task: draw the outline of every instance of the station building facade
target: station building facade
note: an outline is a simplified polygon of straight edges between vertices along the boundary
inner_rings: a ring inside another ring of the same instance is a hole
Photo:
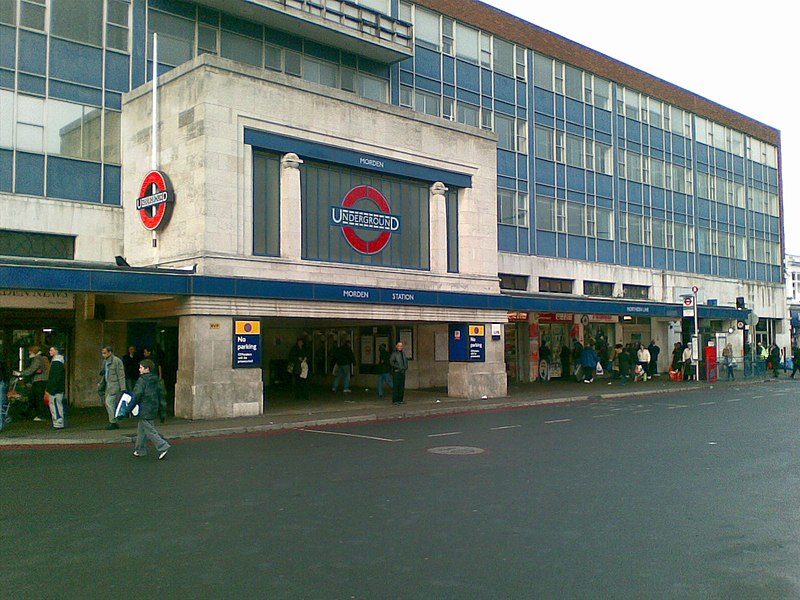
[[[15,366],[28,345],[57,343],[67,348],[70,401],[77,406],[97,403],[94,387],[102,344],[157,346],[178,417],[205,418],[259,414],[270,392],[286,380],[286,356],[299,336],[310,344],[313,380],[325,383],[334,347],[349,341],[354,348],[356,384],[373,387],[379,345],[404,340],[412,358],[408,386],[442,388],[459,397],[503,396],[510,382],[536,379],[542,342],[554,350],[574,339],[605,343],[656,340],[665,352],[694,331],[685,304],[692,297],[703,339],[743,346],[745,334],[788,344],[783,263],[779,131],[479,2],[370,0],[358,1],[0,0],[0,351]],[[257,334],[256,353],[239,362],[237,340]],[[759,325],[743,335],[740,328],[751,310],[759,314]],[[151,75],[155,55],[159,77],[155,87]],[[476,346],[460,355],[462,342]]]

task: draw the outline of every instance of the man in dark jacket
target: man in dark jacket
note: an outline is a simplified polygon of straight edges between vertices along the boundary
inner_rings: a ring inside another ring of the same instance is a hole
[[[46,392],[49,396],[49,406],[53,428],[57,430],[65,429],[64,399],[65,393],[65,371],[64,358],[58,347],[52,346],[49,350],[49,354],[51,358],[49,373],[46,385]]]
[[[134,454],[135,458],[147,455],[147,444],[148,440],[153,443],[158,453],[158,459],[161,460],[165,457],[171,446],[155,429],[154,421],[165,402],[161,392],[158,375],[153,372],[155,365],[150,359],[145,359],[140,362],[139,371],[140,375],[133,392],[133,398],[126,408],[121,412],[120,417],[130,415],[136,405],[140,406],[139,420]]]
[[[404,404],[405,381],[406,373],[408,366],[408,358],[404,351],[404,344],[401,340],[396,343],[395,349],[392,353],[389,360],[392,371],[393,383],[393,404]]]

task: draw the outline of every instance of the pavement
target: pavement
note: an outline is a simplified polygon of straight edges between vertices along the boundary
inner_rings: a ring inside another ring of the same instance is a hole
[[[558,381],[510,384],[507,397],[471,400],[448,397],[444,389],[406,391],[404,405],[393,405],[390,395],[380,400],[374,389],[355,389],[349,394],[333,393],[325,386],[312,390],[310,400],[293,400],[289,391],[270,392],[265,412],[259,416],[202,420],[192,420],[170,417],[162,424],[156,422],[156,429],[169,441],[242,435],[358,423],[417,418],[575,402],[593,402],[703,389],[713,386],[732,386],[777,380],[756,378],[711,383],[704,381],[674,382],[665,375],[645,382],[631,382],[622,386],[617,379],[597,378],[591,384]],[[107,420],[105,410],[100,407],[70,409],[67,429],[54,430],[49,421],[11,421],[0,433],[0,449],[128,444],[135,438],[137,426],[136,418],[122,421],[118,430],[106,430]],[[776,381],[789,379],[784,375]]]

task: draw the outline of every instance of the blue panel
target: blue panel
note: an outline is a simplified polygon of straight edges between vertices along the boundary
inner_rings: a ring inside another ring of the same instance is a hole
[[[586,175],[584,170],[574,167],[567,167],[567,187],[568,189],[580,192],[585,192],[585,183]]]
[[[597,240],[597,260],[600,262],[612,264],[614,263],[614,242],[609,240]]]
[[[710,214],[711,206],[709,201],[704,199],[698,198],[696,202],[697,206],[696,207],[697,211],[696,212],[697,216],[702,219],[710,219]]]
[[[131,29],[132,35],[132,70],[131,77],[133,89],[145,83],[146,79],[145,69],[146,65],[146,0],[133,0],[132,13],[132,25]]]
[[[16,192],[22,194],[27,194],[39,196],[44,196],[44,156],[17,152],[16,159]]]
[[[121,168],[116,166],[106,164],[103,168],[103,204],[121,206]]]
[[[423,90],[431,92],[437,94],[441,94],[441,85],[438,80],[430,79],[417,75],[416,80],[416,87]]]
[[[516,88],[514,79],[499,74],[495,74],[494,79],[494,94],[496,99],[513,104],[516,102],[515,93]],[[548,112],[546,109],[541,112]],[[552,98],[550,102],[552,105]]]
[[[519,231],[519,252],[525,254],[529,254],[530,250],[530,243],[529,230],[527,229],[521,228],[517,231]]]
[[[459,100],[467,102],[476,106],[480,106],[480,95],[476,93],[462,88],[458,88],[456,97]]]
[[[519,179],[527,181],[528,177],[528,157],[524,155],[517,155],[517,161],[518,165],[517,170],[517,176]],[[522,190],[522,187],[519,188]]]
[[[256,39],[260,41],[263,37],[263,30],[262,26],[253,22],[244,20],[222,13],[221,16],[221,27],[226,30]],[[191,6],[190,10],[192,14],[186,15],[193,20],[195,16],[194,11],[195,7]],[[338,62],[338,53],[335,61]]]
[[[584,109],[583,103],[570,98],[566,98],[566,119],[570,122],[583,125]]]
[[[400,70],[400,84],[412,86],[414,83],[414,78],[413,73],[404,70]]]
[[[564,96],[556,93],[555,109],[556,107],[556,117],[561,120],[565,119],[564,100]]]
[[[555,120],[554,116],[550,115],[546,115],[540,112],[536,112],[534,115],[534,121],[535,123],[547,126],[551,128],[555,128]]]
[[[421,75],[432,79],[441,80],[441,65],[440,54],[417,45],[416,50],[415,62],[417,75]]]
[[[340,63],[340,51],[337,49],[308,40],[304,40],[304,53],[311,56],[336,63]],[[258,35],[244,34],[261,39],[261,31],[259,26],[253,31]],[[223,24],[228,19],[227,15],[223,14]],[[245,23],[249,26],[251,24]]]
[[[643,196],[642,185],[638,183],[629,181],[627,184],[627,198],[629,202],[639,205],[643,204]]]
[[[594,121],[596,130],[610,135],[612,132],[612,117],[610,112],[602,109],[595,109]]]
[[[695,157],[697,161],[700,165],[710,165],[709,156],[709,148],[707,145],[700,143],[695,143]],[[708,170],[704,168],[703,172],[708,172]]]
[[[4,88],[13,90],[15,87],[15,77],[14,72],[3,69],[0,69],[0,88]]]
[[[456,64],[456,84],[458,87],[473,91],[473,92],[480,93],[481,89],[481,75],[480,68],[469,63],[457,59]]]
[[[613,177],[608,175],[600,174],[596,174],[596,193],[598,197],[613,198]]]
[[[515,153],[503,150],[498,150],[497,155],[497,162],[498,174],[499,176],[516,177],[516,157]]]
[[[652,257],[652,267],[658,269],[668,269],[667,258],[667,250],[663,248],[653,248]]]
[[[700,253],[698,263],[698,272],[705,274],[712,274],[712,260],[710,256],[702,254]]]
[[[534,95],[535,111],[548,115],[553,116],[555,115],[554,108],[554,93],[539,88],[535,88]]]
[[[633,266],[644,266],[644,247],[640,245],[636,244],[628,244],[628,265]]]
[[[586,238],[581,236],[576,236],[570,235],[568,238],[568,257],[573,259],[586,260],[587,256],[586,243]]]
[[[589,132],[587,132],[587,136],[591,134],[591,129],[593,126],[593,111],[592,107],[588,106],[584,106],[584,115],[583,115],[586,127],[589,128]]]
[[[499,251],[514,252],[518,252],[517,241],[517,228],[503,225],[498,225],[498,247]]]
[[[0,192],[12,192],[13,176],[13,152],[9,150],[0,149]]]
[[[16,57],[16,29],[12,27],[0,26],[0,67],[15,69]]]
[[[511,176],[511,177],[499,175],[497,178],[497,186],[504,189],[511,190],[516,190],[516,180],[515,176]]]
[[[527,91],[528,89],[525,83],[520,81],[516,81],[517,91],[517,102],[519,106],[527,108]]]
[[[102,90],[85,87],[80,85],[62,82],[50,79],[50,96],[83,104],[97,106],[102,106],[103,97]]]
[[[18,78],[18,91],[44,96],[46,92],[46,79],[43,77],[32,75],[27,75],[23,73],[19,73]]]
[[[50,38],[50,77],[83,84],[99,88],[102,86],[102,53],[100,49],[53,38]]]
[[[763,214],[758,212],[753,212],[752,214],[754,219],[753,220],[754,226],[756,230],[761,232],[765,231],[765,218]]]
[[[52,197],[91,202],[101,202],[101,166],[97,163],[91,163],[51,156],[49,156],[47,169],[48,181],[47,196]]]
[[[573,123],[568,121],[566,124],[566,130],[568,133],[572,133],[582,137],[584,136],[584,129],[583,125]]]
[[[725,277],[731,277],[733,269],[730,259],[722,258],[718,258],[718,275]]]
[[[556,246],[557,256],[561,257],[565,257],[567,254],[567,236],[564,234],[560,234],[556,233]]]
[[[536,158],[534,164],[534,172],[535,182],[548,185],[555,185],[555,164],[554,162]]]
[[[590,238],[588,246],[587,260],[594,262],[598,261],[597,260],[597,248],[596,241]]]
[[[491,95],[493,88],[493,75],[491,71],[486,69],[481,69],[481,79],[482,93]]]
[[[156,8],[177,15],[192,19],[194,19],[196,14],[196,6],[188,3],[175,0],[149,0],[149,6],[152,8]]]
[[[220,14],[218,11],[204,7],[201,5],[197,7],[198,9],[198,22],[208,24],[214,26],[218,26],[220,21]]]
[[[536,231],[536,254],[542,256],[556,256],[556,234],[552,232],[548,232]]]
[[[105,85],[106,89],[114,90],[120,92],[124,92],[129,91],[129,56],[108,51],[106,53],[106,76]]]
[[[260,148],[282,152],[295,152],[301,156],[336,164],[341,164],[367,170],[387,173],[427,181],[441,181],[447,185],[463,188],[471,188],[471,176],[451,171],[423,166],[375,155],[367,155],[357,152],[289,137],[245,128],[245,144]]]
[[[285,47],[297,51],[302,52],[302,39],[294,35],[274,30],[266,29],[265,32],[265,40],[270,43]],[[419,47],[417,47],[417,52],[419,51]]]
[[[726,152],[723,150],[715,149],[714,154],[714,158],[716,167],[721,170],[726,169],[727,165]]]
[[[500,113],[514,117],[516,112],[515,105],[500,101],[495,100],[495,110]]]
[[[683,137],[676,134],[671,134],[672,142],[672,150],[674,155],[682,157],[685,156],[685,140]]]
[[[121,110],[121,94],[112,92],[106,92],[104,96],[105,98],[105,107],[110,109]]]
[[[389,68],[386,64],[371,60],[362,56],[358,56],[358,66],[359,70],[366,72],[385,79],[388,79],[389,75]]]
[[[650,195],[651,203],[652,207],[658,209],[665,209],[666,203],[665,190],[655,187],[651,187],[650,191]]]
[[[47,55],[46,36],[24,30],[20,30],[19,35],[19,70],[34,74],[42,75],[46,75],[46,59]]]
[[[455,63],[455,59],[451,57],[447,56],[443,56],[442,59],[443,60],[442,67],[442,78],[444,83],[454,86],[456,82]]]

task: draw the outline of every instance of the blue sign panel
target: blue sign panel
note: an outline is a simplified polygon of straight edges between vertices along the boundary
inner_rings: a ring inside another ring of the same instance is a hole
[[[449,326],[449,360],[452,362],[485,362],[485,325],[478,325],[457,324]]]
[[[261,368],[261,344],[260,321],[256,320],[234,320],[233,351],[233,368]]]

